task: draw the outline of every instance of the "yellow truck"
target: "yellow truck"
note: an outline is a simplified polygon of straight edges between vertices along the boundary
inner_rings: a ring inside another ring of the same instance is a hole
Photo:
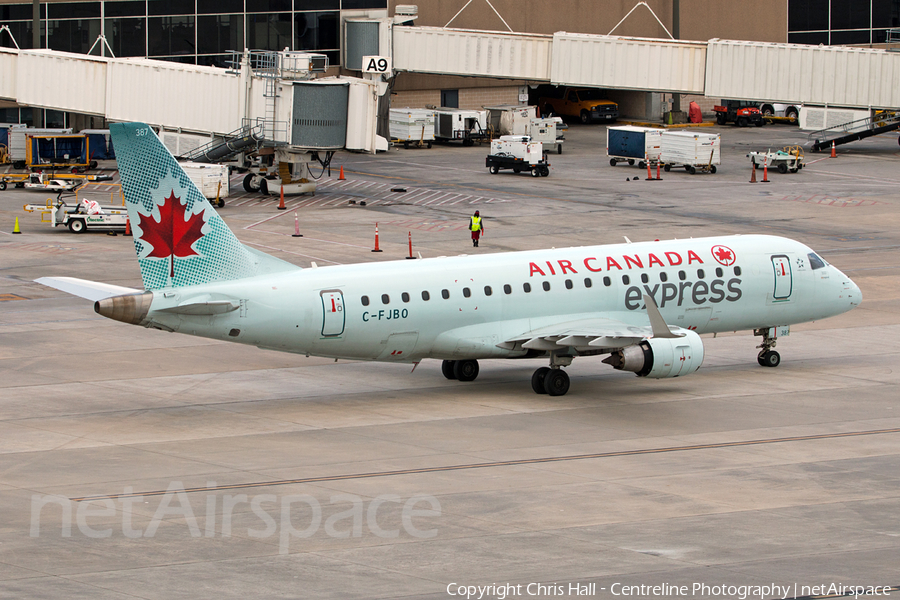
[[[619,116],[617,103],[607,99],[605,91],[597,88],[584,88],[558,87],[538,100],[538,104],[544,117],[554,114],[560,116],[576,117],[586,124],[594,121],[615,122]]]

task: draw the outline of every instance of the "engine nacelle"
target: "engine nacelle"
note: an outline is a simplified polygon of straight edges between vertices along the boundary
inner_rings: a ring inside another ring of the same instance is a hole
[[[704,358],[704,351],[701,339],[697,333],[686,330],[681,338],[650,338],[615,352],[602,362],[612,365],[615,369],[635,372],[638,376],[653,378],[668,378],[686,375],[695,371],[701,366]]]

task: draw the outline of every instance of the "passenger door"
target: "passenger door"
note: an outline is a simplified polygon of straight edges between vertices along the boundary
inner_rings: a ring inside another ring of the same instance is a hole
[[[791,268],[792,266],[789,256],[783,255],[773,255],[771,258],[774,274],[774,283],[773,300],[777,302],[782,302],[789,301],[793,290],[793,277]]]
[[[325,337],[332,337],[339,336],[343,333],[345,325],[345,316],[343,296],[341,290],[324,290],[320,292],[322,302],[323,312],[323,322],[321,334]]]

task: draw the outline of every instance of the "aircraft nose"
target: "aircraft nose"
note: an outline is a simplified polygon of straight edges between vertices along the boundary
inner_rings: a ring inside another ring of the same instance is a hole
[[[862,300],[862,293],[860,289],[856,283],[849,279],[846,286],[847,290],[847,295],[849,302],[852,307],[858,306]]]

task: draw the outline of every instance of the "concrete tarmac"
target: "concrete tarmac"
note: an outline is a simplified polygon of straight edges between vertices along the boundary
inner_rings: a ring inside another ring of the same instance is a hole
[[[594,357],[574,360],[568,396],[535,396],[528,383],[542,360],[482,361],[479,378],[468,385],[443,379],[437,360],[411,366],[308,358],[125,325],[96,316],[90,303],[33,283],[40,276],[70,276],[141,288],[131,238],[54,229],[20,208],[27,202],[44,202],[44,195],[11,189],[0,193],[0,592],[3,598],[177,599],[182,598],[425,598],[580,597],[782,598],[830,591],[812,586],[900,585],[900,395],[900,233],[900,155],[896,133],[838,148],[839,156],[807,155],[807,167],[797,174],[769,173],[770,183],[751,184],[748,151],[805,143],[806,135],[789,126],[703,128],[723,134],[722,163],[715,175],[662,172],[663,181],[647,181],[647,170],[607,163],[604,125],[572,127],[547,179],[486,170],[486,147],[435,146],[432,150],[395,150],[375,156],[340,153],[315,197],[288,198],[288,211],[275,211],[276,199],[235,190],[220,213],[243,242],[302,266],[403,259],[411,231],[415,251],[425,256],[476,253],[740,233],[772,233],[804,241],[859,283],[863,305],[841,317],[795,326],[777,345],[783,360],[777,370],[759,367],[752,332],[705,337],[705,365],[691,377],[650,381],[614,371]],[[471,248],[466,219],[476,208],[486,217],[486,235],[479,249]],[[384,253],[371,253],[376,221]],[[304,237],[293,239],[295,212]],[[10,234],[16,216],[23,234]],[[348,181],[335,181],[342,164]]]

